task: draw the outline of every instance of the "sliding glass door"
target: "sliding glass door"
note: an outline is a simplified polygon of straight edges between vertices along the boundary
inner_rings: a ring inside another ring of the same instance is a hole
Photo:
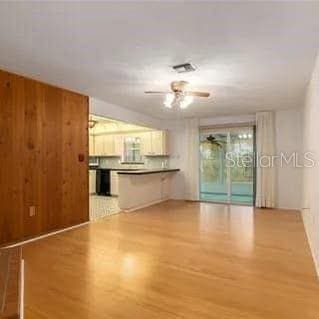
[[[217,202],[252,205],[254,202],[254,167],[253,163],[254,155],[254,129],[251,125],[246,127],[212,128],[209,129],[205,128],[200,131],[200,198],[203,200]]]

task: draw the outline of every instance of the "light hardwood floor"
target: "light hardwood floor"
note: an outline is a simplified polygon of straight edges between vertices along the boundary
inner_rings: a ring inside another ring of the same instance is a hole
[[[18,248],[6,249],[0,249],[0,319],[18,319],[20,311],[19,307],[20,305],[20,283],[21,249],[17,247]]]
[[[26,266],[26,319],[49,318],[110,318],[114,319],[171,318],[254,319],[258,318],[277,319],[294,319],[319,318],[319,286],[303,226],[300,213],[292,211],[257,210],[247,207],[173,201],[169,201],[137,212],[117,214],[80,228],[28,244],[23,249]]]

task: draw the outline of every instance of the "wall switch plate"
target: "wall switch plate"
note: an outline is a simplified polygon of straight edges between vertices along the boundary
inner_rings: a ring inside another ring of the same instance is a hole
[[[36,207],[34,206],[30,206],[29,209],[29,216],[32,217],[36,215]]]

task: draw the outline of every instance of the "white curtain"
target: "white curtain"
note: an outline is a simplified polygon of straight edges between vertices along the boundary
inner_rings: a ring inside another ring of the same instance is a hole
[[[272,159],[275,154],[275,133],[274,116],[272,112],[261,112],[256,114],[256,137],[257,159],[256,195],[256,206],[259,207],[271,208],[275,207],[275,180],[276,176],[275,161]]]
[[[191,200],[199,200],[199,119],[187,119],[186,122],[186,127],[187,149],[187,168],[185,176],[186,195],[186,199]]]

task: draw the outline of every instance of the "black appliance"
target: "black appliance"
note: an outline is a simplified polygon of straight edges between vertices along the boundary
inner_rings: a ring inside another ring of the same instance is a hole
[[[110,170],[108,169],[97,169],[96,172],[96,191],[97,195],[106,196],[111,196],[111,187],[110,174]]]

